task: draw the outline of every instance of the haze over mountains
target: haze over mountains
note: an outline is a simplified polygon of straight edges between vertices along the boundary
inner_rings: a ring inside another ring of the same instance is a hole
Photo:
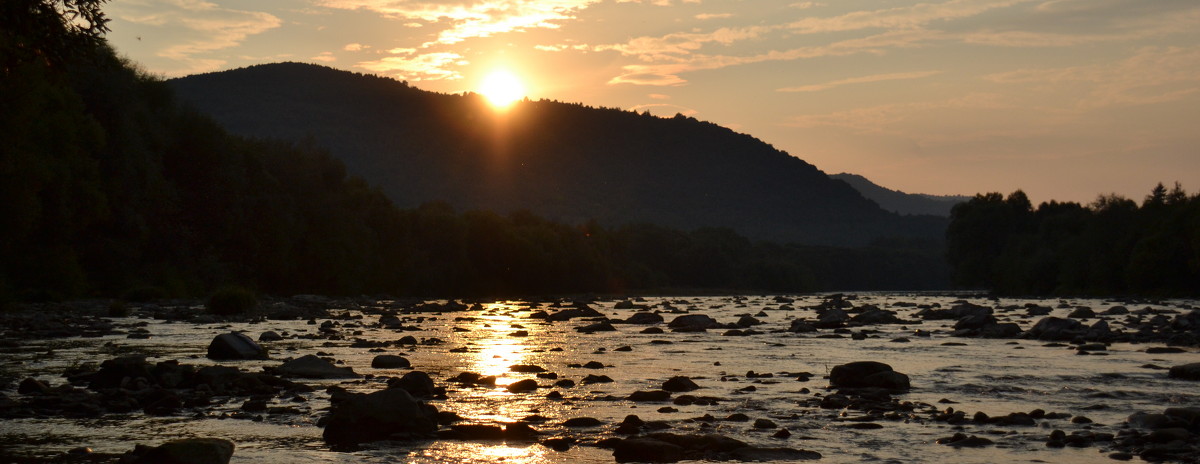
[[[616,109],[593,108],[545,100],[519,102],[506,112],[496,112],[477,94],[451,95],[423,91],[394,80],[306,64],[279,63],[170,80],[180,98],[213,117],[233,133],[250,136],[312,141],[345,163],[349,171],[379,186],[399,207],[412,207],[431,201],[444,201],[460,209],[484,209],[502,212],[524,209],[566,223],[594,219],[604,224],[645,222],[680,228],[728,227],[755,239],[824,245],[857,246],[888,237],[942,239],[946,219],[929,216],[902,216],[884,210],[845,183],[830,178],[815,167],[750,136],[688,117],[662,118]]]
[[[885,210],[901,214],[916,215],[930,215],[948,217],[954,205],[970,200],[972,196],[952,195],[948,196],[908,193],[890,189],[878,185],[861,175],[848,173],[840,173],[829,176],[834,179],[841,180],[851,185],[865,197],[877,203]]]

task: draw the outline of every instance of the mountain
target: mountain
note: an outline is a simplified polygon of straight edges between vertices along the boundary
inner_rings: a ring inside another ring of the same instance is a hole
[[[877,203],[885,210],[906,215],[930,215],[942,217],[950,217],[950,212],[954,205],[971,200],[971,196],[944,196],[921,194],[912,194],[890,189],[877,185],[861,175],[847,173],[833,174],[830,177],[847,183],[865,197]]]
[[[906,217],[885,211],[845,183],[833,180],[815,167],[750,136],[681,115],[664,118],[617,109],[588,107],[548,100],[519,102],[505,112],[495,111],[473,93],[454,95],[423,91],[396,80],[300,63],[277,63],[169,80],[180,99],[210,115],[234,134],[302,141],[325,148],[351,172],[378,186],[399,207],[412,207],[431,201],[443,201],[458,209],[485,209],[503,213],[523,209],[559,222],[576,223],[593,220],[610,225],[645,222],[676,228],[725,227],[755,239],[823,245],[860,246],[886,237],[939,239],[944,233],[946,220],[932,217]]]

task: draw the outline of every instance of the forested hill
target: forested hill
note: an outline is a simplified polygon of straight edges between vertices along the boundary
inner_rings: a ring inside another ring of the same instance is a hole
[[[519,102],[504,114],[493,111],[478,94],[448,95],[420,90],[398,81],[307,64],[279,63],[187,77],[168,81],[180,98],[213,117],[233,133],[249,136],[311,141],[345,163],[349,171],[378,186],[400,207],[413,207],[429,201],[445,201],[459,209],[484,209],[503,212],[525,209],[559,222],[578,223],[591,219],[610,225],[644,222],[679,228],[727,227],[753,238],[796,243],[857,246],[885,237],[942,238],[947,221],[932,217],[904,217],[885,211],[842,182],[834,181],[815,167],[750,136],[688,117],[662,118],[615,109],[594,108],[545,100]]]
[[[946,196],[906,193],[877,185],[868,179],[858,174],[840,173],[829,177],[848,183],[865,197],[877,203],[885,210],[901,214],[924,215],[931,215],[943,217],[949,217],[954,205],[971,200],[971,196]]]

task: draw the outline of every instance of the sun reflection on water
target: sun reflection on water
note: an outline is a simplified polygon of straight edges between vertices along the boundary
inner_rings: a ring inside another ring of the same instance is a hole
[[[523,308],[512,302],[497,302],[483,305],[484,309],[470,325],[464,325],[463,340],[471,349],[464,363],[466,370],[486,376],[496,376],[496,387],[483,391],[476,390],[468,404],[460,406],[459,414],[476,421],[509,423],[518,421],[534,412],[543,398],[535,392],[525,393],[512,393],[506,390],[508,385],[533,375],[511,372],[511,366],[519,364],[533,364],[534,351],[544,342],[544,330],[540,324],[532,324],[518,314]],[[498,447],[488,452],[500,452],[508,447]],[[526,335],[513,335],[523,330]]]

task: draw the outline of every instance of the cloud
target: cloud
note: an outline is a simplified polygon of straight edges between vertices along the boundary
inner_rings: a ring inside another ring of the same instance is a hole
[[[379,60],[360,62],[355,66],[368,70],[406,80],[455,80],[463,77],[460,73],[449,68],[453,66],[463,66],[470,63],[457,53],[439,52],[410,56],[393,56],[385,57]]]
[[[264,12],[229,9],[204,0],[172,0],[161,2],[132,0],[113,4],[108,10],[114,18],[153,29],[156,41],[163,45],[154,52],[156,56],[173,61],[178,64],[174,69],[166,70],[168,74],[182,74],[215,70],[225,63],[225,59],[209,55],[213,52],[238,46],[248,37],[280,26],[283,20]]]
[[[722,19],[730,18],[734,16],[732,13],[702,13],[694,16],[695,19],[699,20]]]
[[[337,59],[332,53],[327,51],[320,54],[316,56],[310,57],[310,60],[320,62],[333,62],[337,60]]]
[[[1132,55],[1117,62],[1096,65],[1038,69],[1025,69],[988,75],[983,79],[998,84],[1014,84],[1045,93],[1063,94],[1061,89],[1084,90],[1084,94],[1074,104],[1081,109],[1161,103],[1175,101],[1200,92],[1200,74],[1195,71],[1200,68],[1200,48],[1170,47],[1146,47],[1138,50]]]
[[[425,45],[442,44],[455,44],[471,38],[489,37],[497,34],[543,28],[548,29],[559,28],[559,22],[576,18],[575,13],[600,0],[470,0],[448,1],[368,0],[320,0],[320,5],[330,8],[355,10],[362,9],[376,12],[386,17],[406,21],[410,24],[418,25],[425,24],[442,26],[435,39]]]
[[[921,71],[917,72],[897,73],[880,74],[849,78],[824,83],[776,89],[780,92],[812,92],[826,90],[845,85],[878,82],[892,80],[899,80],[918,79],[933,76],[941,73],[941,71]]]
[[[360,51],[364,49],[369,47],[359,43],[351,43],[344,46],[342,50],[349,51]]]
[[[920,3],[915,5],[885,9],[853,12],[831,17],[808,17],[791,23],[786,26],[795,33],[804,34],[849,31],[868,29],[884,29],[889,30],[923,28],[932,23],[972,17],[994,9],[1004,8],[1036,0],[952,0],[940,3]]]

